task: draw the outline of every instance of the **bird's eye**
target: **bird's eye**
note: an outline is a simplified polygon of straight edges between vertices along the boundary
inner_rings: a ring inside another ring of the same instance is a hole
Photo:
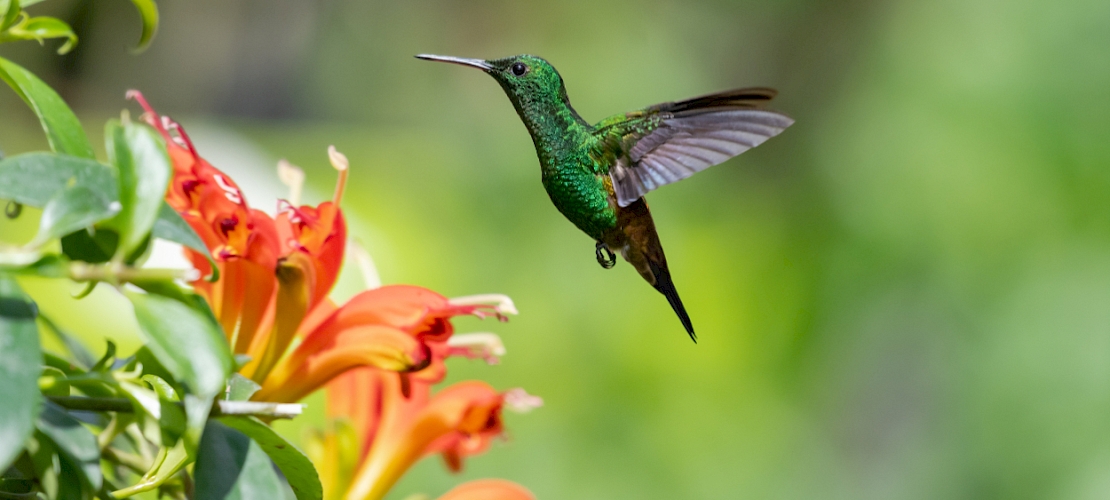
[[[521,62],[517,62],[512,65],[510,69],[515,76],[522,76],[527,73],[529,69],[528,66]]]

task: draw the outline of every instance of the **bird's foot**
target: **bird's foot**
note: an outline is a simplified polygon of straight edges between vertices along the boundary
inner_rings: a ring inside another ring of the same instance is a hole
[[[597,242],[595,250],[598,263],[605,269],[609,269],[613,268],[616,262],[616,256],[605,243]]]

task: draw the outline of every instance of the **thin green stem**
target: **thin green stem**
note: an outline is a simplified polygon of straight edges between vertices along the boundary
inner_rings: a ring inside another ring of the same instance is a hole
[[[303,405],[297,404],[291,404],[247,401],[231,401],[219,400],[213,405],[210,416],[214,417],[225,416],[251,416],[270,419],[279,418],[292,418],[301,414],[303,410]],[[46,398],[64,408],[72,410],[103,412],[130,413],[134,412],[134,408],[130,400],[123,398],[95,397],[60,396],[49,396]]]

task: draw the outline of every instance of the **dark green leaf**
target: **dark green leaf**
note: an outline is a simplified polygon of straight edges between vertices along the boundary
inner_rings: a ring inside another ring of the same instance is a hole
[[[116,166],[121,210],[107,225],[117,230],[120,236],[116,256],[127,255],[139,246],[147,236],[157,219],[171,175],[172,167],[162,137],[148,126],[129,122],[110,121],[106,127],[106,140],[110,161]]]
[[[140,52],[146,49],[156,34],[159,22],[159,15],[157,6],[153,0],[131,0],[139,12],[142,19],[142,34],[138,45],[134,51]]]
[[[51,402],[46,402],[36,424],[37,429],[52,441],[63,461],[68,461],[79,474],[83,482],[94,491],[101,489],[102,480],[99,450],[95,436],[62,408]]]
[[[39,407],[41,398],[37,383],[42,363],[42,357],[35,318],[37,309],[12,278],[0,275],[0,382],[0,429],[0,470],[5,470],[23,447],[25,441],[32,431],[34,419]]]
[[[258,445],[244,434],[215,421],[210,421],[206,427],[198,451],[195,468],[196,498],[216,500],[265,499],[275,499],[281,496],[280,480],[274,470],[268,457]]]
[[[80,186],[72,186],[57,192],[45,206],[40,221],[39,232],[28,246],[37,247],[51,240],[81,229],[91,226],[116,214],[119,210],[119,203],[110,201],[90,189]]]
[[[143,367],[143,373],[153,375],[175,387],[175,391],[178,387],[173,376],[150,351],[148,347],[144,345],[135,353],[135,357],[138,362],[142,363]]]
[[[109,201],[118,200],[118,185],[112,167],[90,159],[61,154],[42,152],[33,152],[10,157],[0,161],[0,198],[17,201],[26,205],[43,208],[54,194],[71,185],[87,188]]]
[[[114,255],[118,245],[118,234],[112,230],[101,228],[91,234],[87,231],[79,231],[68,234],[61,239],[62,252],[71,260],[93,263],[100,263],[107,262]]]
[[[245,434],[258,444],[261,448],[279,468],[288,481],[298,500],[319,500],[323,496],[321,483],[316,470],[307,456],[271,428],[254,417],[236,416],[218,417],[218,421]]]
[[[47,85],[27,70],[8,60],[0,58],[0,76],[32,109],[38,117],[47,136],[48,141],[53,151],[79,157],[94,159],[94,153],[86,135],[75,115],[60,97]]]

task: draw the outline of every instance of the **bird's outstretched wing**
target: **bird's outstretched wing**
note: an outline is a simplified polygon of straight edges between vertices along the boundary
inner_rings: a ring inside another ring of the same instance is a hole
[[[775,90],[766,88],[744,88],[656,105],[639,111],[613,116],[597,124],[594,133],[597,140],[590,152],[599,165],[612,165],[606,173],[610,175],[619,205],[624,208],[655,188],[681,180],[739,154],[778,134],[793,123],[792,119],[778,112],[760,108],[777,94]]]

